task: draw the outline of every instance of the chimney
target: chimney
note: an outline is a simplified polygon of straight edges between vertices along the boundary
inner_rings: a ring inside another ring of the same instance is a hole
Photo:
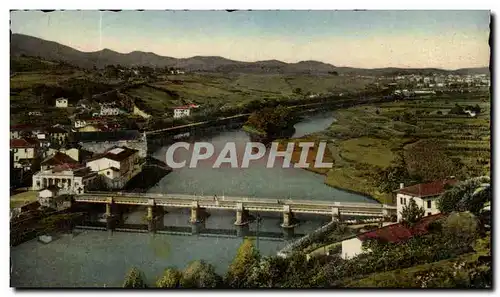
[[[400,183],[400,189],[404,188],[404,183]]]

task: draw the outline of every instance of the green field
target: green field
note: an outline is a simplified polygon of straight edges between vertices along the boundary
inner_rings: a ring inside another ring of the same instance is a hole
[[[317,135],[333,140],[333,144],[330,148],[334,162],[334,167],[327,172],[325,182],[332,186],[370,195],[381,202],[388,203],[392,202],[391,194],[380,192],[373,173],[378,169],[387,168],[405,148],[419,140],[431,138],[440,143],[447,156],[461,163],[460,171],[456,172],[457,178],[464,178],[482,175],[489,175],[491,159],[490,148],[490,107],[488,94],[460,94],[455,97],[451,96],[438,96],[426,99],[411,99],[373,105],[363,105],[335,111],[334,115],[337,120],[325,131]],[[463,105],[473,105],[478,104],[482,110],[478,117],[472,118],[468,116],[450,115],[430,115],[421,111],[450,110],[456,103]],[[406,113],[408,117],[401,117]]]
[[[10,209],[14,208],[19,207],[37,200],[37,191],[26,191],[14,195],[10,197]]]
[[[77,72],[62,74],[56,74],[49,72],[31,72],[17,73],[10,78],[10,89],[27,89],[39,84],[54,85],[69,79],[81,76],[83,73],[76,71]]]

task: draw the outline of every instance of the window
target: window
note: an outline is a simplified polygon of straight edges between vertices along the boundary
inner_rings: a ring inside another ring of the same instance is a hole
[[[107,171],[106,175],[107,173],[108,177],[110,175],[110,171]]]
[[[431,216],[432,215],[430,211],[429,213],[428,211],[427,216]]]
[[[400,204],[403,204],[403,199],[404,198],[400,197]]]
[[[432,208],[432,201],[431,200],[427,200],[427,208]]]

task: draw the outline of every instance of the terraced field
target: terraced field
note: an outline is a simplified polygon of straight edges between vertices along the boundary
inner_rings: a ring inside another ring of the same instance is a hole
[[[491,162],[490,137],[490,99],[489,94],[481,94],[464,94],[436,96],[431,98],[402,100],[395,102],[353,107],[342,110],[335,111],[336,122],[332,124],[330,128],[322,133],[322,137],[327,136],[333,143],[330,148],[334,162],[334,167],[326,173],[325,182],[332,186],[370,195],[382,202],[389,203],[393,200],[390,194],[379,192],[373,172],[391,165],[392,161],[406,148],[410,145],[424,139],[432,139],[440,144],[446,155],[460,165],[456,177],[463,178],[481,175],[489,175]],[[476,117],[462,115],[446,114],[456,104],[463,106],[479,104],[482,112]],[[437,115],[437,110],[447,111]]]

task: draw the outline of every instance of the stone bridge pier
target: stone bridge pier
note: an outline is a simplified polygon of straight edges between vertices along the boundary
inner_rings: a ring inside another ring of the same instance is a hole
[[[341,220],[341,214],[338,207],[332,207],[332,221],[336,222],[340,222]]]
[[[108,198],[108,199],[105,205],[106,206],[106,210],[104,216],[104,217],[106,221],[106,226],[107,230],[114,230],[117,224],[117,221],[118,217],[115,210],[116,206],[112,198]]]
[[[281,227],[286,228],[292,228],[296,226],[297,225],[295,221],[293,213],[291,210],[289,205],[284,205],[283,210],[283,222],[281,225]]]
[[[243,203],[237,203],[237,207],[236,220],[234,223],[234,225],[241,226],[248,225],[250,222],[250,216],[248,210],[245,209]]]
[[[191,208],[190,223],[194,224],[204,222],[210,215],[206,210],[205,208],[201,208],[198,203],[198,201],[193,201],[192,204]]]
[[[163,227],[164,217],[165,212],[163,207],[160,206],[156,206],[155,203],[154,199],[148,199],[147,213],[146,220],[147,218],[148,230],[150,232],[154,232],[158,229],[162,228]]]

